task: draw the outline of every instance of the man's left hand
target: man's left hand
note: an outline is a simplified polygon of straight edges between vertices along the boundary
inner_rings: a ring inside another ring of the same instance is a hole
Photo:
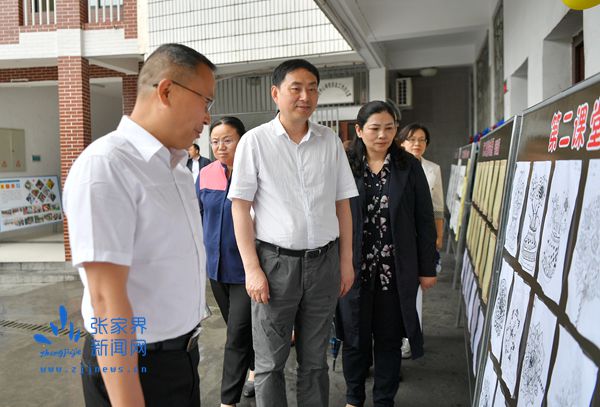
[[[353,265],[351,259],[345,261],[341,259],[340,260],[341,283],[340,290],[340,297],[344,296],[348,292],[352,286],[354,282],[355,276]]]

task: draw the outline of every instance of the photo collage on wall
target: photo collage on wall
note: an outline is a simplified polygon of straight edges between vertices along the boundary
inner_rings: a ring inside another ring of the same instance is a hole
[[[484,334],[483,354],[487,365],[478,368],[484,375],[479,382],[479,405],[540,406],[586,406],[600,402],[600,389],[597,380],[600,359],[600,227],[600,77],[594,77],[546,103],[537,106],[524,113],[519,138],[519,144],[513,168],[510,193],[507,202],[501,260],[492,282],[490,309],[486,316],[490,321]]]
[[[62,210],[59,188],[58,176],[41,176],[39,177],[26,177],[10,179],[0,179],[0,232],[1,232],[63,221]]]

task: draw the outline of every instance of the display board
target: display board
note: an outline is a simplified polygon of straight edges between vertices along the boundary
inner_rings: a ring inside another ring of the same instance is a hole
[[[495,262],[498,233],[502,207],[505,200],[507,171],[508,163],[514,160],[516,145],[513,141],[517,139],[520,128],[520,115],[509,120],[504,124],[487,135],[480,140],[480,149],[475,167],[474,182],[470,215],[466,235],[466,258],[470,263],[477,280],[481,303],[487,305],[493,266]]]
[[[516,159],[512,169],[510,198],[507,202],[507,215],[500,226],[506,233],[500,243],[501,259],[494,273],[490,305],[487,310],[478,370],[476,405],[489,406],[497,399],[509,406],[586,406],[599,404],[598,367],[600,363],[600,199],[600,74],[524,112]]]
[[[465,212],[465,204],[470,203],[471,185],[471,180],[474,162],[477,152],[477,144],[473,143],[459,148],[457,153],[458,159],[454,173],[453,184],[448,187],[453,192],[450,201],[451,205],[449,206],[450,216],[449,228],[455,241],[459,240],[461,226],[463,225],[463,215]]]
[[[453,274],[453,282],[452,287],[455,288],[458,280],[458,276],[462,267],[463,254],[465,242],[466,228],[470,212],[473,177],[478,148],[478,143],[474,143],[461,147],[457,150],[458,160],[457,187],[450,219],[450,230],[448,234],[448,248],[452,247],[455,254],[455,268]]]
[[[59,222],[63,220],[58,176],[36,176],[5,179],[0,179],[0,232],[3,232]]]

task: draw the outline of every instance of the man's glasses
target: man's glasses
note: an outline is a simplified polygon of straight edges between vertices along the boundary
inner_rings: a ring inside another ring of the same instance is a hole
[[[174,80],[171,80],[172,83],[180,87],[193,93],[201,98],[202,98],[205,103],[205,111],[208,113],[214,104],[214,100],[209,98],[194,90],[189,88],[182,84]],[[151,85],[156,88],[158,85],[158,83]]]

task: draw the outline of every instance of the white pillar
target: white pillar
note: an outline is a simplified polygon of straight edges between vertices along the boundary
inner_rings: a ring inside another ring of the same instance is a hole
[[[369,69],[369,101],[378,100],[385,100],[387,96],[387,70],[384,68]]]

